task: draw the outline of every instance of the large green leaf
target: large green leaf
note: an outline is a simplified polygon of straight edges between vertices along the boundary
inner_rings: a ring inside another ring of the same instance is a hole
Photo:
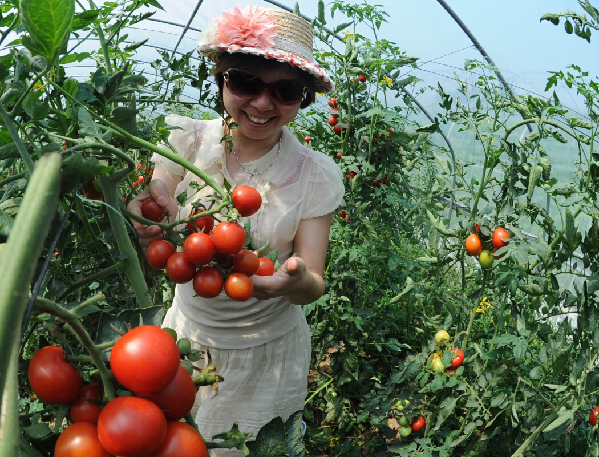
[[[24,27],[30,35],[32,40],[29,44],[28,47],[41,54],[50,62],[54,62],[64,44],[68,38],[75,11],[75,4],[74,0],[21,0],[19,7],[22,23]]]

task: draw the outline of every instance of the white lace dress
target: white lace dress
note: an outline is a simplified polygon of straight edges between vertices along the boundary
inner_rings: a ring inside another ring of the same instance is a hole
[[[195,348],[205,352],[205,364],[209,355],[218,372],[225,380],[218,385],[218,392],[209,386],[200,388],[194,408],[196,422],[206,439],[211,440],[213,435],[229,430],[236,421],[241,431],[256,434],[261,427],[275,417],[286,418],[295,411],[303,409],[307,391],[307,380],[310,358],[310,333],[301,307],[292,304],[282,297],[266,300],[249,299],[245,302],[231,301],[224,293],[213,299],[202,299],[196,295],[189,283],[176,286],[175,298],[164,319],[163,326],[174,328],[180,336],[188,337]],[[283,263],[293,252],[293,242],[299,221],[332,213],[342,202],[344,189],[341,171],[330,157],[305,147],[284,127],[279,155],[275,161],[278,145],[258,160],[244,164],[245,169],[260,171],[274,163],[266,172],[252,176],[241,168],[235,176],[230,176],[226,167],[222,120],[200,121],[172,114],[166,120],[168,124],[181,127],[172,131],[169,140],[178,153],[222,184],[225,179],[233,186],[245,184],[253,186],[260,192],[263,202],[261,209],[251,217],[251,236],[256,246],[263,246],[268,240],[272,249],[279,248],[279,262]],[[198,178],[173,162],[155,153],[154,158],[170,173],[183,178],[176,191],[176,196],[187,191],[188,201],[180,209],[179,218],[188,217],[193,202],[199,200],[206,204],[213,190],[208,186],[197,193],[189,184]]]

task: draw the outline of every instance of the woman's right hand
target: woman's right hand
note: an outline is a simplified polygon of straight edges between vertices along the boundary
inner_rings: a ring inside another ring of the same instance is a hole
[[[141,205],[151,197],[169,214],[168,220],[162,222],[171,222],[176,220],[178,209],[177,201],[169,194],[167,185],[162,181],[158,179],[152,179],[147,188],[138,194],[127,206],[128,210],[137,215],[142,216]],[[162,230],[156,225],[145,225],[135,220],[131,219],[132,224],[137,233],[139,244],[145,251],[150,244],[156,240],[162,239]]]

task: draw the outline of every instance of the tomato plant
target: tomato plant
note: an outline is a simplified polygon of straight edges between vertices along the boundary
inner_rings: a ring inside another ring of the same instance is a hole
[[[29,363],[28,372],[29,383],[33,391],[39,399],[47,403],[56,404],[68,403],[75,399],[80,393],[83,385],[83,379],[80,373],[71,365],[65,359],[64,351],[60,347],[54,346],[45,346],[36,352]]]
[[[225,292],[230,299],[237,301],[246,301],[252,296],[253,290],[253,282],[245,273],[233,273],[226,279],[224,287]]]
[[[165,217],[166,213],[163,207],[161,207],[153,198],[149,198],[144,201],[141,207],[142,214],[145,218],[150,220],[154,222],[160,222]]]
[[[223,253],[228,254],[234,254],[240,251],[244,247],[246,240],[246,234],[244,229],[240,225],[235,222],[220,222],[213,230],[212,235],[213,241],[217,249]]]
[[[112,457],[102,445],[99,440],[97,427],[91,423],[85,422],[80,422],[71,425],[64,430],[59,436],[54,449],[54,457]]]
[[[154,240],[148,247],[146,255],[147,260],[149,265],[153,268],[158,269],[165,269],[169,258],[175,253],[175,249],[171,243],[165,240]]]
[[[112,349],[110,356],[110,365],[114,375],[119,382],[132,391],[144,393],[153,393],[165,388],[173,379],[177,373],[180,358],[178,346],[170,334],[158,327],[150,325],[142,325],[129,331],[116,342]]]
[[[188,260],[184,253],[185,252],[177,252],[169,257],[166,267],[167,276],[175,283],[183,284],[192,280],[196,271],[196,266]]]
[[[223,289],[224,280],[220,271],[216,268],[210,266],[206,266],[199,269],[195,274],[193,278],[193,289],[200,297],[207,298],[213,298],[219,295]]]
[[[154,452],[160,447],[166,437],[167,429],[167,422],[165,416],[159,407],[151,401],[142,398],[125,396],[116,398],[107,403],[100,414],[97,430],[101,445],[111,454],[116,456],[141,457]]]
[[[232,199],[234,207],[238,210],[241,215],[245,217],[253,215],[258,211],[262,204],[262,198],[259,192],[253,187],[245,185],[242,185],[235,188],[232,193]]]
[[[204,233],[197,232],[189,235],[184,241],[183,250],[185,257],[189,262],[195,265],[204,265],[210,262],[213,258],[216,251],[215,245],[210,236]]]

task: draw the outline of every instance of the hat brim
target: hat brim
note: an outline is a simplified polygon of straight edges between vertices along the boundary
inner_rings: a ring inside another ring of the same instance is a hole
[[[235,53],[245,53],[279,61],[300,69],[309,73],[314,78],[316,90],[321,93],[325,93],[330,91],[334,88],[334,84],[326,72],[315,63],[289,52],[271,49],[255,48],[243,46],[229,45],[225,46],[209,45],[198,45],[198,52],[216,63],[218,57],[222,52]]]

